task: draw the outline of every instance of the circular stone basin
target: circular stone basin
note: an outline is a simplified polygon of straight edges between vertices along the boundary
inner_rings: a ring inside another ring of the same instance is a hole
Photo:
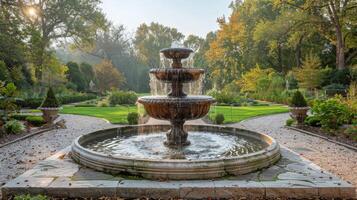
[[[150,73],[155,75],[156,78],[161,81],[168,83],[174,82],[187,83],[195,81],[197,81],[204,72],[204,70],[203,69],[193,68],[178,68],[180,69],[174,68],[159,68],[157,69],[152,69],[151,68]]]
[[[79,163],[88,167],[113,174],[129,174],[139,176],[150,179],[161,179],[180,180],[217,178],[222,176],[246,174],[271,165],[277,161],[280,157],[279,145],[274,139],[266,135],[246,130],[229,127],[215,126],[191,125],[185,126],[191,145],[183,147],[180,149],[171,149],[162,144],[165,139],[165,133],[172,127],[167,125],[142,125],[138,126],[128,126],[98,131],[81,136],[75,140],[72,146],[72,158]]]

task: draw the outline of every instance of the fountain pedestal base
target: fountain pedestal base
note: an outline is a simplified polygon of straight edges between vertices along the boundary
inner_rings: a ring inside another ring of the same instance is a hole
[[[167,135],[167,139],[164,143],[166,146],[175,148],[179,148],[183,146],[186,146],[190,144],[190,141],[187,140],[188,134],[184,129],[183,126],[185,122],[184,120],[172,120],[171,123],[172,128],[167,132],[166,137]]]

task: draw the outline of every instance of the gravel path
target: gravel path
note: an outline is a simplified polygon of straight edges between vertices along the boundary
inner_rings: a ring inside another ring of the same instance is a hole
[[[350,182],[357,187],[357,152],[344,147],[319,138],[284,128],[285,122],[289,117],[289,114],[285,113],[286,114],[280,114],[256,118],[240,122],[231,126],[247,129],[267,134],[273,137],[281,144],[305,157],[321,167],[345,180]]]
[[[114,127],[114,126],[101,119],[92,117],[73,115],[61,115],[61,118],[66,120],[67,129],[61,129],[49,131],[9,145],[4,147],[0,148],[0,187],[8,181],[16,177],[32,167],[40,160],[42,160],[52,155],[56,152],[70,145],[75,138],[85,133],[87,133],[104,128]]]
[[[243,128],[265,133],[273,137],[281,144],[299,153],[323,168],[335,174],[357,186],[357,152],[316,137],[311,136],[295,131],[284,128],[285,121],[290,116],[287,114],[274,115],[256,118],[231,125],[231,126]],[[101,119],[90,117],[74,115],[61,115],[66,121],[67,129],[54,130],[40,134],[19,142],[0,148],[0,186],[9,180],[14,178],[20,174],[33,167],[38,161],[46,158],[58,151],[70,145],[74,139],[80,135],[93,131],[114,126]],[[196,121],[197,124],[202,124],[202,121]]]

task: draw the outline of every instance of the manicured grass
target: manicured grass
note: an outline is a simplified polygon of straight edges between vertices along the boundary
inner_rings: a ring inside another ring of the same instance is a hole
[[[233,123],[237,122],[253,117],[272,114],[288,112],[288,108],[286,106],[278,105],[273,105],[269,106],[253,106],[241,107],[219,106],[212,106],[209,115],[213,116],[216,113],[220,113],[224,114],[225,118],[224,123]],[[138,112],[137,106],[134,105],[130,106],[104,107],[84,107],[64,106],[60,113],[67,114],[73,114],[91,116],[105,119],[115,124],[123,124],[127,123],[127,114],[130,112]],[[142,110],[139,111],[142,113]]]
[[[133,105],[131,106],[127,106],[107,107],[80,107],[68,106],[64,106],[60,113],[66,114],[70,114],[83,115],[97,117],[99,118],[103,118],[109,121],[114,124],[124,124],[128,123],[127,120],[127,114],[130,112],[138,112],[138,110],[137,106]]]
[[[216,113],[220,113],[224,115],[225,120],[224,121],[225,124],[230,123],[234,123],[250,118],[254,117],[259,116],[274,114],[287,112],[289,111],[287,106],[279,105],[272,105],[268,106],[250,106],[242,107],[220,106],[212,106],[209,114],[212,118]]]

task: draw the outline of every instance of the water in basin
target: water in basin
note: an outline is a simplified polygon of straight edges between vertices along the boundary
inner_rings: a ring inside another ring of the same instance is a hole
[[[189,132],[188,138],[191,143],[191,145],[183,147],[180,149],[167,148],[163,143],[166,137],[166,132],[155,133],[143,134],[127,136],[118,136],[89,142],[83,146],[88,149],[115,157],[116,156],[140,159],[176,159],[199,160],[234,157],[256,152],[266,148],[268,144],[263,141],[241,135],[234,135],[212,132]]]

